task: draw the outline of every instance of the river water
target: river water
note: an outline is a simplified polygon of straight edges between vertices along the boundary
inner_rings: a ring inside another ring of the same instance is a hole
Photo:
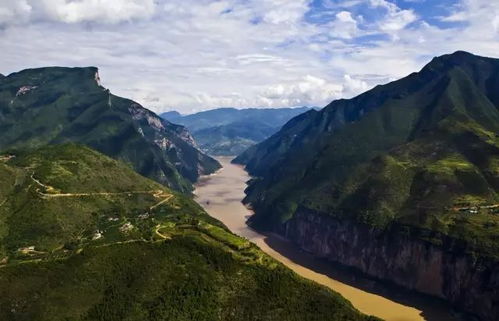
[[[290,242],[275,234],[262,234],[253,230],[246,225],[246,221],[253,213],[240,202],[245,196],[246,183],[250,178],[245,170],[241,166],[230,164],[232,157],[218,157],[218,161],[224,166],[220,171],[213,175],[202,177],[196,186],[196,199],[211,216],[221,221],[234,233],[249,240],[259,246],[262,250],[300,275],[330,288],[339,293],[347,299],[359,310],[363,313],[376,316],[388,321],[417,321],[421,320],[436,321],[454,321],[459,320],[456,316],[452,315],[448,306],[441,301],[414,294],[407,291],[372,280],[349,270],[315,258],[311,255],[303,252]]]

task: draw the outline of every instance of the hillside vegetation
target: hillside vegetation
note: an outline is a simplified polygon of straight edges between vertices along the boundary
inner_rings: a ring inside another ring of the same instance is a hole
[[[177,112],[168,112],[160,115],[166,120],[186,126],[192,133],[200,149],[211,155],[222,155],[229,156],[238,155],[248,148],[262,141],[278,131],[288,120],[310,109],[305,107],[300,108],[284,108],[266,109],[252,108],[248,109],[220,108],[183,116]]]
[[[499,252],[499,117],[499,60],[475,56],[464,52],[457,53],[436,58],[419,72],[397,81],[373,89],[353,99],[334,101],[320,112],[312,111],[294,118],[278,133],[239,156],[236,161],[247,165],[248,170],[256,177],[250,185],[246,201],[251,202],[257,213],[252,223],[263,228],[276,228],[291,218],[298,208],[303,207],[331,215],[343,220],[351,220],[372,226],[380,231],[393,228],[438,244],[446,236],[457,240],[461,250],[488,256],[497,256]]]
[[[139,173],[179,191],[191,191],[192,183],[202,174],[210,174],[221,166],[213,159],[198,151],[190,134],[183,126],[171,124],[133,101],[113,95],[110,91],[101,86],[97,68],[71,68],[51,67],[25,70],[0,79],[0,151],[10,149],[31,149],[50,144],[73,142],[84,144],[109,156],[129,164]]]
[[[192,200],[136,173],[128,166],[81,145],[65,144],[45,147],[31,151],[0,155],[0,320],[275,320],[375,320],[361,314],[336,293],[301,278],[262,252],[253,244],[232,234],[220,223],[211,218]]]

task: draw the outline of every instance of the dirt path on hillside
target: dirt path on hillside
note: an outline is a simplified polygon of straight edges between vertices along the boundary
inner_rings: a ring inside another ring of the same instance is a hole
[[[77,197],[107,196],[120,196],[125,195],[129,196],[141,194],[146,195],[150,195],[156,198],[162,198],[162,200],[155,204],[150,207],[151,211],[172,199],[174,195],[161,190],[137,191],[113,192],[97,192],[75,193],[55,193],[56,189],[54,187],[47,185],[43,183],[39,180],[35,178],[33,173],[30,178],[39,186],[49,193],[43,192],[37,189],[37,193],[41,195],[43,199],[44,198],[54,198]]]

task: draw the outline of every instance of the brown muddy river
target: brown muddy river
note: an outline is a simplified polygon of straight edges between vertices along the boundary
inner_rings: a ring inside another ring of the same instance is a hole
[[[455,321],[460,319],[451,314],[449,307],[443,302],[418,295],[372,280],[346,269],[315,258],[309,254],[305,253],[288,241],[274,234],[262,234],[253,230],[246,225],[247,218],[253,214],[241,202],[245,195],[246,182],[250,178],[242,167],[230,163],[231,157],[218,157],[219,162],[223,165],[223,169],[216,174],[201,178],[195,189],[196,199],[210,215],[224,223],[232,232],[251,241],[257,245],[265,252],[287,266],[298,274],[330,288],[339,293],[351,302],[357,309],[366,314],[373,315],[389,321],[417,321],[421,320],[436,321]]]

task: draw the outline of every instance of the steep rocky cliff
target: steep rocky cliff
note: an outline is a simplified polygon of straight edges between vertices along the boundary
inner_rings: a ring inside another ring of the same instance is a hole
[[[217,161],[197,150],[193,139],[185,127],[168,122],[134,101],[116,96],[102,86],[97,68],[72,68],[50,67],[24,70],[0,79],[0,150],[34,148],[49,144],[75,142],[87,145],[107,155],[130,164],[136,171],[163,184],[180,191],[190,191],[192,182],[196,181],[199,175],[211,173],[220,167]]]
[[[369,226],[352,221],[341,221],[320,213],[302,208],[299,208],[291,220],[278,228],[279,232],[305,250],[318,256],[359,270],[375,278],[389,281],[415,291],[446,299],[460,309],[475,314],[484,320],[496,321],[499,316],[499,262],[491,258],[478,257],[463,251],[461,243],[457,240],[424,230],[412,231],[418,235],[410,234],[400,226],[394,226],[390,230],[380,231]],[[424,241],[421,236],[425,236],[428,240]],[[439,247],[435,242],[442,242]]]
[[[464,309],[490,321],[499,319],[498,303],[499,213],[499,59],[476,56],[465,52],[456,53],[435,58],[420,71],[388,84],[378,86],[352,99],[335,101],[320,111],[305,113],[291,120],[277,134],[243,153],[235,161],[244,164],[254,178],[249,184],[246,200],[256,212],[249,224],[259,229],[278,230],[311,252],[359,269],[373,276],[390,280],[408,288],[444,298]]]

